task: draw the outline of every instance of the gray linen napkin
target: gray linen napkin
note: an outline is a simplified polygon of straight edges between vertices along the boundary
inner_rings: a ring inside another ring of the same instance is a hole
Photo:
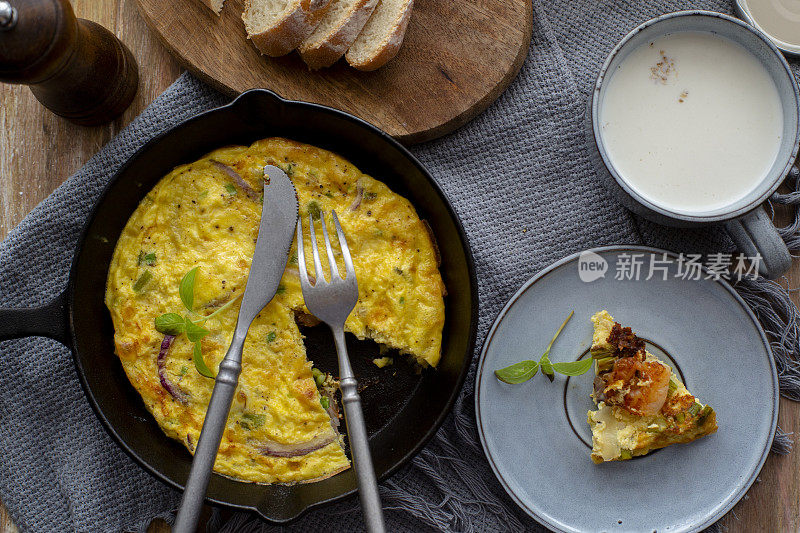
[[[730,3],[720,0],[687,1],[669,0],[616,1],[578,0],[533,0],[535,25],[531,51],[518,78],[491,108],[456,133],[413,149],[445,190],[462,219],[475,253],[480,293],[479,343],[504,303],[526,279],[550,263],[573,252],[600,245],[642,243],[691,252],[731,249],[729,240],[718,231],[689,232],[662,228],[632,217],[599,186],[583,147],[583,113],[588,90],[603,59],[616,42],[636,24],[662,13],[693,7],[730,12]],[[67,350],[53,341],[34,338],[0,343],[0,496],[15,522],[23,531],[114,531],[143,529],[154,516],[170,517],[179,495],[149,476],[120,451],[101,427],[82,393]],[[110,177],[137,148],[157,133],[198,112],[225,103],[226,99],[185,74],[122,132],[39,206],[0,245],[0,306],[28,306],[42,303],[58,294],[64,286],[76,239],[89,209]],[[452,414],[430,444],[409,464],[381,486],[391,531],[415,531],[430,529],[461,531],[536,530],[542,529],[511,502],[494,478],[478,443],[473,413],[473,378],[471,374]],[[209,529],[231,531],[289,530],[294,531],[350,531],[362,529],[357,502],[351,499],[313,512],[289,528],[271,528],[240,512],[224,526],[216,514]],[[792,325],[794,333],[775,345],[786,359],[797,353],[796,318],[784,295],[778,310],[761,304],[760,316],[772,331]],[[787,359],[787,373],[798,369]],[[751,288],[741,287],[752,298]]]

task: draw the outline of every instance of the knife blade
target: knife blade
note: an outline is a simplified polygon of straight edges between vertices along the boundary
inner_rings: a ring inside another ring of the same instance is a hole
[[[250,271],[239,313],[238,322],[249,324],[277,292],[278,286],[286,266],[288,253],[294,237],[294,230],[298,216],[298,203],[295,188],[286,173],[278,167],[269,165],[264,168],[264,177],[269,182],[265,185],[262,212],[258,235]]]
[[[193,533],[196,528],[208,484],[226,423],[241,369],[242,351],[245,339],[251,323],[258,314],[275,296],[287,262],[288,253],[293,239],[298,215],[298,204],[296,192],[292,183],[284,171],[277,167],[269,165],[264,167],[265,180],[261,220],[250,270],[232,341],[224,360],[220,363],[212,395],[195,452],[191,468],[173,530],[174,533]]]

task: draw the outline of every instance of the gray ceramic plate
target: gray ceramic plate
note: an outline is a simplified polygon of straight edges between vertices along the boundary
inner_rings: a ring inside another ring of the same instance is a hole
[[[777,422],[779,392],[775,365],[764,333],[749,308],[725,281],[677,279],[678,263],[673,260],[648,281],[647,276],[652,257],[662,261],[664,251],[638,247],[609,247],[592,250],[609,266],[604,276],[589,282],[580,280],[579,265],[584,264],[584,274],[591,272],[577,254],[565,258],[534,277],[519,290],[500,313],[488,335],[481,354],[476,379],[476,409],[480,439],[493,470],[509,495],[533,518],[554,530],[571,532],[622,531],[670,533],[701,530],[719,519],[743,496],[757,476],[767,456]],[[595,465],[590,460],[591,435],[585,413],[594,406],[590,399],[592,372],[568,379],[558,375],[552,384],[540,374],[522,385],[507,385],[496,380],[493,371],[523,359],[538,359],[570,309],[576,312],[550,352],[551,361],[571,361],[587,355],[592,333],[590,315],[603,308],[648,341],[648,350],[672,364],[681,373],[690,392],[716,409],[719,432],[686,445],[675,445],[633,460]],[[625,258],[624,254],[643,254],[640,280],[615,281],[616,265]]]

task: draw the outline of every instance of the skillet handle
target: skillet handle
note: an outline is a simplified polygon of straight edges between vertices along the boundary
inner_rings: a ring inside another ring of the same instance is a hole
[[[69,346],[69,332],[66,290],[44,306],[35,308],[0,308],[0,341],[32,336],[43,336],[51,338]]]

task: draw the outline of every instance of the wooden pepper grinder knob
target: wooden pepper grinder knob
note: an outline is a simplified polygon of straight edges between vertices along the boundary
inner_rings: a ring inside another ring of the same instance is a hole
[[[68,0],[0,0],[0,82],[28,84],[38,100],[54,113],[80,125],[97,125],[113,120],[127,108],[135,96],[138,85],[138,71],[135,59],[127,47],[105,28],[91,21],[76,18]]]

